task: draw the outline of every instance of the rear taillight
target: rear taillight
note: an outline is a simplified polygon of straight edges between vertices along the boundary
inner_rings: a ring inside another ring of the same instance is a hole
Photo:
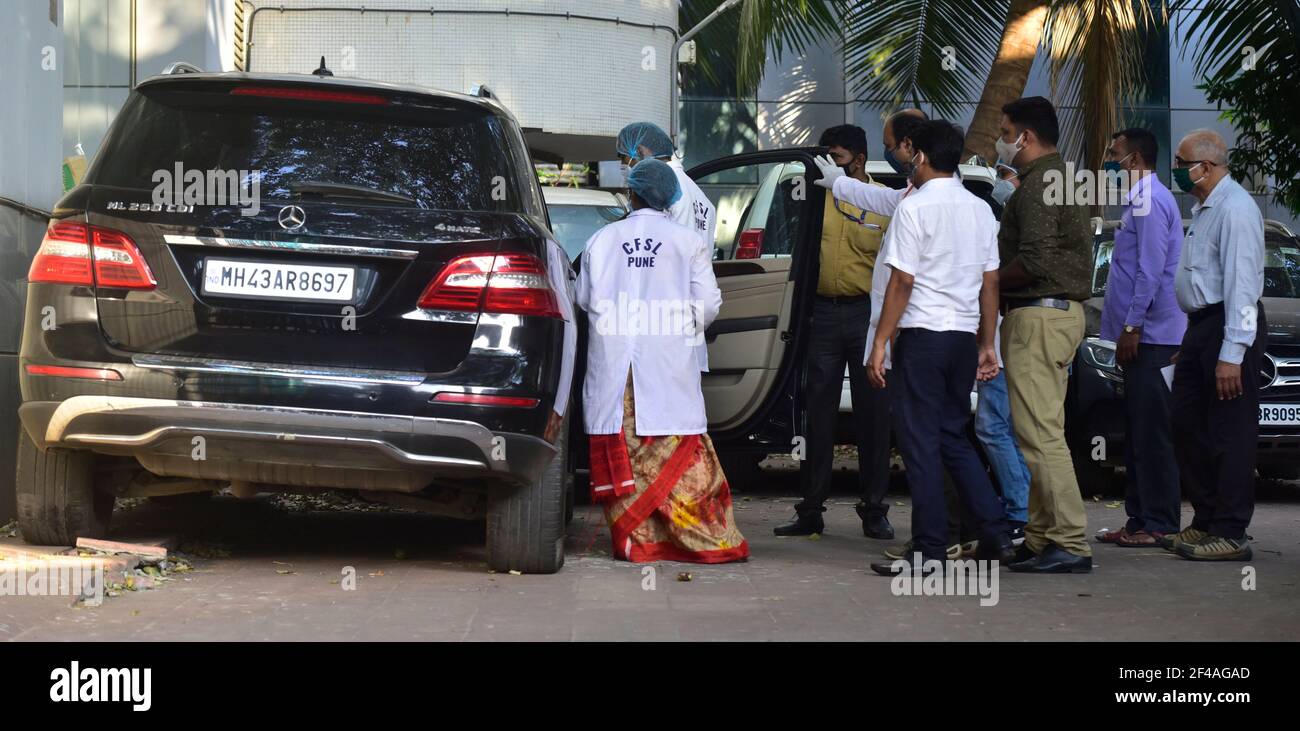
[[[736,259],[756,259],[761,258],[765,231],[762,229],[747,229],[740,234],[734,257]]]
[[[154,289],[156,282],[147,264],[132,240],[122,232],[80,223],[60,221],[51,224],[33,261],[28,276],[29,282],[64,284],[129,289]]]
[[[557,300],[549,284],[544,268],[535,256],[521,253],[463,255],[450,261],[422,293],[417,306],[424,310],[480,311],[491,313],[554,317],[560,316]]]

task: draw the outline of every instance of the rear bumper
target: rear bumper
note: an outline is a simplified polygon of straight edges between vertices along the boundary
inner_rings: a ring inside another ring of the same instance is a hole
[[[18,408],[23,427],[39,448],[66,447],[134,457],[147,469],[159,475],[200,479],[237,480],[268,484],[408,492],[416,492],[437,481],[467,481],[528,484],[542,472],[556,451],[552,444],[531,435],[493,431],[474,422],[451,419],[286,407],[114,396],[80,395],[61,401],[32,401]]]

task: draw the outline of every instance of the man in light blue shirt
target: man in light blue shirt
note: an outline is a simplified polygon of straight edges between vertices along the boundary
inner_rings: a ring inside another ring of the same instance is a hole
[[[1179,469],[1195,512],[1191,526],[1165,541],[1165,547],[1191,560],[1250,560],[1252,553],[1245,534],[1253,513],[1261,363],[1267,339],[1267,325],[1260,301],[1264,270],[1264,234],[1262,213],[1250,195],[1227,174],[1227,147],[1220,136],[1209,130],[1195,130],[1182,139],[1175,157],[1174,180],[1196,199],[1175,279],[1177,304],[1188,314],[1188,326],[1176,359],[1171,411]]]

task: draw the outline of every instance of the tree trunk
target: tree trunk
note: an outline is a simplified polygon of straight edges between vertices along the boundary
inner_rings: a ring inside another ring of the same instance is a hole
[[[999,128],[1002,106],[1023,96],[1026,83],[1042,37],[1048,10],[1048,0],[1011,0],[1004,32],[966,138],[963,159],[976,154],[992,165],[997,157],[995,142],[999,136]]]

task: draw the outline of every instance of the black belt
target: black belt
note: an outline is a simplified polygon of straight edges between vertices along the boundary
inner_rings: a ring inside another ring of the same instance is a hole
[[[1072,301],[1067,299],[1047,297],[1041,298],[1017,300],[1008,300],[1004,301],[1002,310],[1004,314],[1008,313],[1013,310],[1025,307],[1047,307],[1065,311],[1069,311]]]
[[[1187,314],[1188,321],[1189,325],[1195,325],[1212,318],[1225,316],[1225,307],[1223,302],[1218,302]],[[1263,308],[1262,303],[1258,302],[1255,304],[1257,313],[1263,313]]]
[[[1187,314],[1189,324],[1194,325],[1216,316],[1223,317],[1225,312],[1224,303],[1218,302],[1207,306],[1201,309]]]
[[[828,296],[817,294],[817,299],[837,305],[843,305],[860,303],[870,300],[870,294],[864,294],[848,296]]]

